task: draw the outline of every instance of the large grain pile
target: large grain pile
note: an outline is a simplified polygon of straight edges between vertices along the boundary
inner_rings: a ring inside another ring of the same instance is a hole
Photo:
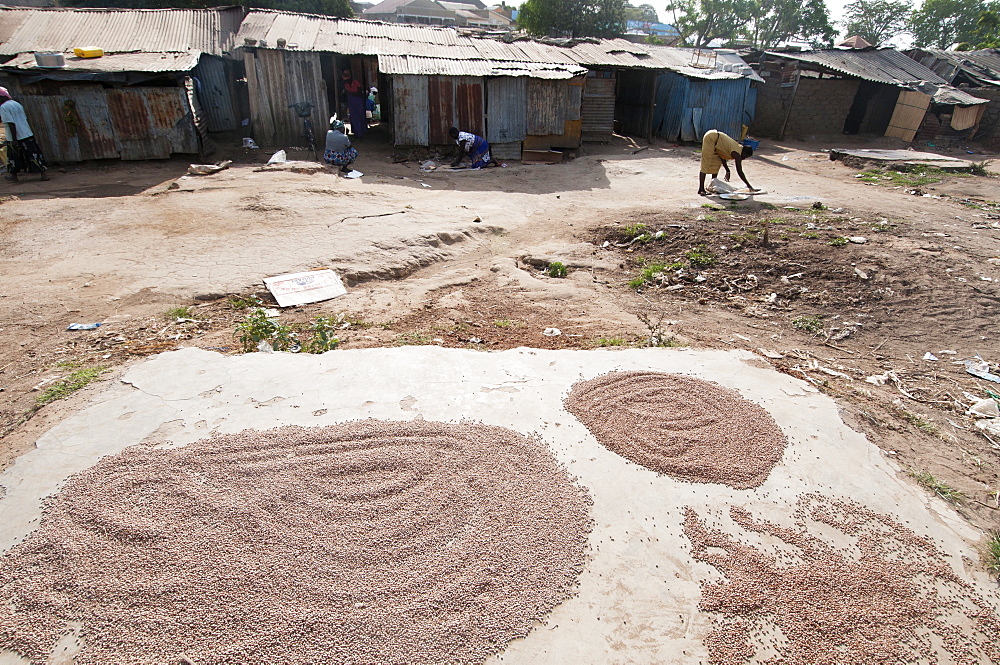
[[[717,568],[726,579],[703,583],[701,610],[717,614],[716,626],[706,640],[711,664],[728,665],[762,662],[796,665],[836,664],[881,665],[887,663],[931,662],[972,664],[1000,662],[1000,618],[971,585],[958,576],[931,540],[920,536],[891,517],[871,511],[854,502],[833,500],[812,493],[799,497],[792,528],[754,519],[746,509],[731,507],[731,520],[748,532],[763,535],[763,542],[784,543],[776,547],[752,546],[718,527],[711,527],[689,507],[682,527],[693,545],[692,556]],[[838,542],[847,536],[852,544],[838,547],[829,538],[831,528],[839,531]]]
[[[725,484],[738,489],[759,487],[782,456],[787,441],[779,427],[763,408],[741,397],[738,392],[704,380],[676,374],[632,371],[611,373],[574,384],[565,401],[565,407],[587,426],[598,442],[626,458],[650,469],[682,480]]]
[[[572,594],[584,561],[590,522],[587,497],[539,442],[503,428],[480,425],[368,420],[323,428],[293,427],[220,436],[171,450],[132,447],[71,478],[49,502],[40,528],[0,559],[0,649],[13,649],[41,663],[67,621],[83,621],[85,646],[78,663],[246,663],[478,663],[531,630],[536,621]]]

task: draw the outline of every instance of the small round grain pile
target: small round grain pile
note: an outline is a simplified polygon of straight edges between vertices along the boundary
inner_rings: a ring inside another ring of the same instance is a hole
[[[711,527],[689,507],[682,527],[692,543],[693,558],[714,565],[725,577],[722,581],[703,582],[700,610],[717,614],[716,625],[706,640],[711,664],[736,665],[751,663],[882,665],[886,663],[939,662],[970,664],[1000,662],[1000,618],[968,582],[956,575],[943,554],[929,538],[919,536],[893,518],[872,511],[856,503],[807,494],[799,498],[792,528],[757,520],[744,508],[731,507],[730,516],[739,527],[763,537],[763,542],[784,543],[767,549],[744,542],[721,529]],[[841,532],[835,539],[849,544],[838,546],[830,541],[831,528]]]
[[[565,407],[587,426],[598,442],[624,457],[657,472],[688,481],[725,484],[738,489],[759,487],[782,456],[787,441],[777,424],[763,408],[741,397],[737,391],[703,380],[676,374],[632,371],[611,373],[574,384],[565,401]]]
[[[292,427],[219,436],[168,451],[134,446],[71,478],[60,493],[49,499],[40,528],[0,559],[0,650],[13,649],[41,663],[68,621],[83,621],[85,647],[77,663],[259,663],[478,663],[529,632],[537,620],[574,593],[590,531],[589,498],[539,442],[503,428],[480,425],[367,420],[322,428]]]

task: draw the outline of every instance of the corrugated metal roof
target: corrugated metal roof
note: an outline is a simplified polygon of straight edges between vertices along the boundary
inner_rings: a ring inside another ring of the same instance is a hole
[[[936,103],[969,105],[986,103],[988,101],[968,94],[949,85],[947,81],[922,64],[893,48],[867,50],[843,50],[839,49],[790,53],[778,52],[766,52],[767,57],[810,63],[832,71],[874,82],[892,85],[911,90],[919,90],[931,95]]]
[[[934,71],[950,82],[954,82],[955,77],[960,70],[974,80],[984,84],[993,85],[1000,85],[1000,49],[993,49],[974,51],[951,51],[929,48],[908,50],[906,54]]]
[[[522,76],[545,79],[569,79],[586,73],[586,68],[570,65],[487,60],[458,60],[436,57],[397,55],[378,55],[379,69],[386,74],[436,75],[457,76]]]
[[[713,69],[691,66],[694,50],[638,44],[622,39],[598,40],[574,40],[562,43],[530,40],[502,41],[490,38],[465,36],[450,28],[344,19],[266,10],[253,10],[246,17],[237,36],[237,43],[275,49],[278,39],[284,39],[287,48],[302,51],[324,51],[354,55],[373,55],[395,70],[386,73],[417,74],[450,72],[454,75],[480,75],[484,71],[511,71],[514,76],[526,75],[541,78],[567,78],[579,73],[581,67],[615,67],[671,70],[692,78],[719,79],[759,78],[736,53],[729,52],[719,57],[719,66]],[[722,71],[727,62],[734,71]],[[554,65],[563,65],[562,75]],[[500,68],[497,63],[511,63]]]
[[[111,54],[96,58],[86,58],[66,57],[66,66],[61,68],[38,68],[33,53],[20,54],[2,65],[3,68],[15,68],[21,70],[34,70],[40,72],[72,71],[77,72],[188,72],[198,65],[201,53],[197,51],[191,51],[187,53],[133,53]]]
[[[219,55],[232,51],[236,32],[243,16],[243,10],[238,7],[200,10],[189,9],[136,10],[114,9],[35,9],[0,7],[0,55],[11,55],[39,51],[70,52],[75,46],[99,46],[109,53],[185,53],[196,51]]]

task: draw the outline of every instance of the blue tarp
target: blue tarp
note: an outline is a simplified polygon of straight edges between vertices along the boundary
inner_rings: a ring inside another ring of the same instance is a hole
[[[669,140],[698,142],[707,130],[716,129],[738,139],[741,135],[743,125],[749,125],[753,118],[757,91],[751,88],[749,79],[725,80],[690,79],[674,72],[667,72],[660,75],[657,80],[656,104],[653,119],[653,134]]]

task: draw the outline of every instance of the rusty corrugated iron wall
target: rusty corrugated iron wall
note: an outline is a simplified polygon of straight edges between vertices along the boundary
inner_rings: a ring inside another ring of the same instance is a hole
[[[87,84],[61,85],[54,95],[37,85],[22,86],[22,101],[37,139],[48,159],[54,162],[75,162],[92,159],[118,158],[129,160],[166,158],[175,153],[198,154],[201,146],[195,124],[194,114],[184,87],[142,87],[105,89],[101,85]]]
[[[392,80],[392,110],[394,134],[394,145],[399,146],[429,146],[429,112],[428,77],[415,75],[393,75]]]
[[[486,140],[492,144],[510,143],[523,141],[527,135],[527,119],[525,111],[527,107],[527,79],[523,77],[495,77],[487,80],[487,108],[488,118]]]

